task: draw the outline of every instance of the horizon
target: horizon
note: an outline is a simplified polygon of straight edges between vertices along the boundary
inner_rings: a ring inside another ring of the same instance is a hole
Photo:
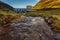
[[[24,0],[8,0],[10,1],[6,0],[0,0],[1,1],[6,3],[10,5],[15,8],[26,8],[27,5],[29,5],[33,6],[40,1],[38,0],[26,0],[28,1]]]

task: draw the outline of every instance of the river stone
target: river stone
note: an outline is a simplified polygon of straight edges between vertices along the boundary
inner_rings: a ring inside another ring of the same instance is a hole
[[[25,16],[22,17],[19,19],[12,21],[11,22],[9,25],[10,25],[9,28],[5,28],[7,29],[4,34],[0,35],[0,40],[55,40],[58,36],[58,34],[56,38],[55,39],[54,34],[50,27],[51,26],[48,26],[46,22],[45,22],[43,18],[39,17],[23,17]],[[34,22],[35,22],[35,23],[34,24]],[[3,28],[2,27],[2,29],[3,29]]]

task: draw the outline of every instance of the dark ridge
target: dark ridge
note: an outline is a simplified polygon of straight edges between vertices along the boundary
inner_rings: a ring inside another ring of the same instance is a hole
[[[12,10],[15,9],[11,6],[1,1],[0,2],[0,9],[8,10]]]
[[[43,9],[36,9],[39,10],[45,11],[56,10],[60,10],[60,8],[45,8]]]

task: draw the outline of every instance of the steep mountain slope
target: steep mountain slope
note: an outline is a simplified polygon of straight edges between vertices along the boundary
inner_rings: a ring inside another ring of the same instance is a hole
[[[48,8],[60,8],[60,0],[42,0],[38,2],[32,9],[37,9]]]
[[[12,10],[15,9],[11,6],[1,1],[0,2],[0,9],[8,10]]]

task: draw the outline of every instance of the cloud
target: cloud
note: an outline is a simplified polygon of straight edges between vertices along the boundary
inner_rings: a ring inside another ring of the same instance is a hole
[[[39,1],[41,0],[37,0]]]

